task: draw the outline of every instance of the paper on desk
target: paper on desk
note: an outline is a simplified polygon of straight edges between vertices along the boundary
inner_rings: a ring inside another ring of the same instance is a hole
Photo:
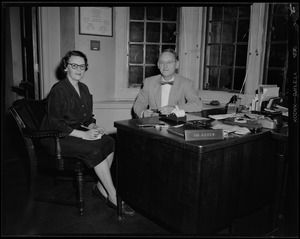
[[[208,118],[202,117],[195,115],[187,113],[186,114],[187,118],[186,121],[202,120],[210,120]]]
[[[232,113],[230,114],[221,114],[213,115],[209,115],[209,117],[216,120],[220,120],[232,117],[235,117],[236,115],[236,113]]]
[[[250,131],[248,128],[244,127],[235,126],[231,125],[222,124],[218,124],[211,127],[214,129],[223,129],[224,135],[224,136],[228,134],[229,133],[233,133],[241,135],[245,135],[251,132]]]

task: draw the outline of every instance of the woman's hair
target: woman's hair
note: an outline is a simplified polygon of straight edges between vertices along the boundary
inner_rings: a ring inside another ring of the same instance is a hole
[[[172,53],[177,61],[179,60],[179,56],[178,55],[176,51],[175,53],[175,50],[171,48],[168,48],[164,50],[163,51],[161,54],[167,52]]]
[[[66,52],[68,53],[62,58],[61,63],[60,65],[62,70],[64,71],[62,72],[66,72],[64,70],[66,69],[69,62],[70,57],[73,56],[78,56],[83,58],[85,62],[86,69],[84,70],[87,71],[88,69],[88,60],[85,54],[80,51],[73,50],[73,51]]]

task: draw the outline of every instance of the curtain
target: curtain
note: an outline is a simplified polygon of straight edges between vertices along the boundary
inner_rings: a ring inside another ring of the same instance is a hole
[[[181,17],[180,19],[180,23],[179,56],[180,65],[179,68],[179,74],[180,74],[194,81],[195,87],[198,89],[202,89],[202,84],[201,84],[203,77],[204,61],[206,29],[206,21],[207,7],[182,7],[180,13]]]

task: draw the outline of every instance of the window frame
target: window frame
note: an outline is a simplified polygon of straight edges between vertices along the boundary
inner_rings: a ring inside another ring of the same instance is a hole
[[[205,48],[206,54],[204,66],[204,76],[202,84],[203,89],[207,90],[216,91],[222,91],[227,92],[238,93],[241,89],[231,89],[234,87],[236,74],[235,72],[238,70],[244,70],[246,73],[247,62],[247,58],[244,66],[236,65],[237,51],[238,47],[243,46],[248,46],[249,42],[249,33],[247,42],[242,42],[238,41],[238,25],[242,21],[249,20],[249,27],[250,29],[251,6],[249,6],[250,10],[249,18],[244,16],[239,15],[241,5],[235,4],[231,6],[237,8],[236,16],[231,18],[224,18],[224,8],[229,6],[220,6],[222,10],[222,17],[216,20],[211,17],[213,13],[213,6],[208,7],[208,12],[206,22],[208,31],[207,29]],[[224,40],[223,35],[223,30],[225,23],[230,22],[235,21],[235,30],[234,39],[230,42],[223,42],[222,39]],[[232,65],[226,65],[222,64],[222,54],[224,48],[229,46],[233,47],[233,61]],[[221,83],[221,72],[226,69],[230,71],[231,69],[230,88],[226,88],[222,89],[220,85]],[[220,41],[216,42],[209,40],[212,27],[215,22],[220,22]],[[210,51],[212,46],[219,46],[219,61],[217,65],[211,64],[210,61]],[[211,69],[217,69],[218,73],[217,80],[217,84],[219,87],[206,86],[209,84],[209,73]]]
[[[129,59],[127,61],[129,73],[130,71],[130,67],[143,67],[143,73],[142,80],[149,76],[146,75],[146,67],[156,67],[159,74],[159,71],[157,67],[157,63],[146,63],[147,51],[147,47],[153,45],[159,46],[158,53],[159,55],[164,48],[170,46],[174,47],[174,50],[177,51],[178,47],[178,41],[179,41],[178,37],[180,29],[179,14],[179,7],[176,7],[177,9],[176,21],[168,20],[163,20],[164,8],[166,6],[155,6],[160,8],[160,19],[147,19],[147,8],[151,6],[145,5],[147,6],[141,6],[144,8],[143,19],[135,20],[137,19],[130,19],[130,16],[129,16],[128,41],[128,55],[130,50],[130,46],[136,45],[143,46],[143,63],[131,63]],[[166,23],[171,23],[176,25],[176,41],[171,43],[163,42],[163,30],[164,24],[168,24]],[[143,41],[130,41],[130,23],[143,23]],[[159,24],[160,28],[159,35],[160,33],[160,38],[158,42],[147,41],[147,24]],[[136,83],[131,83],[129,78],[128,83],[129,88],[133,87],[133,88],[137,87],[140,88],[142,84]],[[129,14],[130,14],[130,6],[129,8]],[[130,78],[130,75],[127,77]]]
[[[266,46],[265,57],[264,67],[263,84],[273,84],[269,82],[268,81],[268,76],[270,72],[270,71],[277,70],[283,73],[283,81],[281,82],[280,89],[280,94],[281,94],[285,95],[287,91],[287,83],[288,63],[288,38],[285,40],[275,40],[275,41],[271,39],[272,32],[271,30],[273,23],[274,15],[277,16],[282,16],[286,17],[287,21],[287,25],[288,23],[288,10],[286,14],[287,15],[282,14],[278,15],[273,14],[275,4],[273,3],[269,5],[268,24],[268,31],[267,38],[265,42]],[[286,49],[285,54],[285,61],[284,66],[269,66],[270,48],[274,45],[285,45]],[[286,5],[289,3],[277,3],[282,5]]]
[[[128,88],[128,69],[127,58],[128,46],[127,42],[128,40],[129,18],[129,7],[115,7],[115,21],[116,27],[114,28],[119,30],[115,32],[116,39],[116,63],[115,74],[116,78],[115,87],[115,100],[134,100],[139,92],[141,88]]]
[[[198,12],[193,17],[192,14],[196,8],[202,13],[206,12],[207,7],[191,7],[180,7],[180,23],[179,48],[178,50],[180,62],[179,73],[188,78],[192,73],[199,78],[189,77],[194,81],[202,100],[207,101],[213,99],[217,99],[222,103],[227,103],[232,94],[224,91],[211,91],[202,89],[203,81],[203,70],[204,63],[202,59],[204,50],[203,47],[203,41],[200,36],[195,40],[195,35],[187,34],[181,34],[185,32],[182,28],[182,24],[184,19],[183,10],[190,9],[187,16],[191,19],[197,19],[198,23],[193,26],[198,32],[205,33],[205,23],[202,17],[200,20]],[[242,103],[247,104],[251,101],[259,84],[262,82],[264,63],[264,48],[266,36],[265,32],[268,14],[267,15],[268,3],[254,3],[251,5],[250,20],[250,29],[249,36],[246,78],[244,88],[244,93],[239,95],[242,97]],[[115,83],[115,100],[134,100],[139,92],[141,88],[128,88],[127,49],[128,45],[127,40],[129,17],[129,9],[126,7],[115,7],[115,21],[116,25],[115,29],[118,29],[115,34],[116,46],[116,63],[115,74],[116,78]],[[197,48],[187,47],[189,42],[192,42]],[[187,25],[188,29],[186,31],[190,31],[190,25]],[[187,38],[191,35],[190,39]]]

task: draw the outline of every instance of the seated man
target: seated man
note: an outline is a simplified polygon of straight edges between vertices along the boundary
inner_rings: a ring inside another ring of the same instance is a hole
[[[180,109],[185,110],[185,112],[198,112],[202,110],[202,103],[193,86],[193,81],[182,76],[174,72],[179,66],[178,54],[172,49],[166,49],[161,54],[158,61],[158,67],[161,73],[160,75],[156,75],[145,79],[143,87],[139,93],[134,103],[133,109],[135,113],[139,118],[152,116],[154,112],[153,109],[160,111],[161,114],[167,115],[172,113],[172,111]]]

